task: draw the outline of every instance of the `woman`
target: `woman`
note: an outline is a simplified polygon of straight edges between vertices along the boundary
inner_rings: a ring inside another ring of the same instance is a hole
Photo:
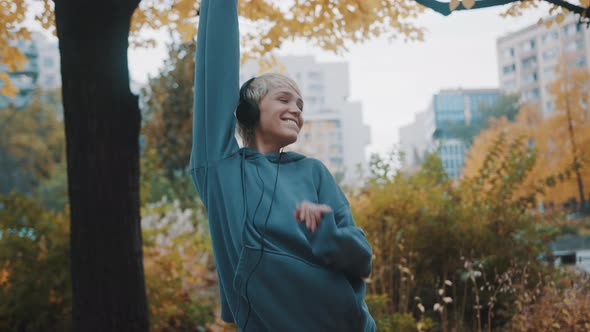
[[[239,56],[239,36],[237,14],[237,0],[203,0],[201,5],[196,63],[193,145],[190,164],[193,180],[207,210],[218,273],[223,320],[237,324],[241,331],[310,331],[375,331],[375,324],[364,301],[365,285],[362,279],[370,274],[372,252],[362,230],[355,226],[347,200],[330,173],[320,161],[292,152],[283,153],[281,148],[296,141],[303,124],[302,112],[303,102],[297,84],[283,75],[267,74],[247,82],[238,90]],[[240,149],[234,137],[236,116],[245,147]]]

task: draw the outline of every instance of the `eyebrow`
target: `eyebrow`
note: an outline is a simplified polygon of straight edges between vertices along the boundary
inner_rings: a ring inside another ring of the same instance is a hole
[[[292,97],[296,96],[292,93],[293,92],[287,91],[282,90],[275,93],[275,96],[284,94],[285,95],[289,95],[287,96]],[[297,102],[301,104],[300,107],[303,108],[304,104],[303,100],[300,97],[299,99],[298,97]]]

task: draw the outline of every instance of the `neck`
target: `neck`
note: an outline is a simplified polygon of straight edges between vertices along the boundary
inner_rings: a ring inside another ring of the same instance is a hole
[[[283,147],[279,146],[275,143],[271,142],[267,142],[262,139],[259,137],[255,137],[255,138],[251,145],[250,143],[247,147],[251,149],[259,152],[264,155],[268,154],[269,153],[279,153],[282,148]]]

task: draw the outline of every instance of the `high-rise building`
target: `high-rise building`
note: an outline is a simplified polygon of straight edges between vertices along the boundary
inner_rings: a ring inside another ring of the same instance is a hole
[[[370,128],[362,122],[362,104],[348,100],[349,94],[349,78],[348,63],[327,63],[317,62],[313,56],[281,56],[276,58],[280,65],[272,70],[276,72],[282,72],[296,81],[302,92],[305,105],[303,114],[305,123],[298,141],[290,148],[321,160],[333,173],[337,178],[342,179],[343,183],[354,185],[358,180],[357,168],[359,164],[366,168],[365,149],[370,142]],[[258,62],[254,61],[247,61],[241,69],[240,79],[241,83],[252,77],[260,75]]]
[[[37,85],[41,90],[56,89],[61,87],[60,56],[57,41],[52,41],[47,37],[41,33],[35,31],[31,36],[37,50],[38,56],[37,60],[39,69],[39,75],[37,81]]]
[[[407,155],[403,165],[403,170],[410,171],[419,165],[426,153],[436,151],[441,159],[446,172],[452,179],[460,176],[468,146],[464,139],[457,136],[452,129],[457,126],[467,126],[476,121],[482,120],[485,115],[482,110],[495,104],[499,96],[499,89],[454,89],[452,90],[443,90],[433,96],[432,100],[427,110],[417,114],[414,122],[410,124],[400,128],[400,149]]]
[[[407,173],[413,173],[423,161],[425,152],[432,151],[432,141],[435,128],[434,123],[434,112],[424,111],[416,114],[413,122],[407,125],[400,127],[399,132],[399,136],[400,140],[399,145],[400,150],[405,155],[402,162],[403,166],[403,171]]]
[[[497,52],[500,87],[504,92],[513,93],[519,93],[522,101],[537,101],[541,107],[544,116],[550,115],[554,107],[554,100],[548,91],[548,85],[556,78],[555,68],[559,61],[564,58],[575,66],[590,68],[590,29],[586,29],[583,25],[578,24],[576,15],[566,15],[566,19],[560,24],[553,24],[549,29],[544,25],[535,24],[501,37],[497,39]]]
[[[16,108],[21,108],[26,106],[31,102],[35,89],[37,79],[39,74],[38,57],[36,46],[32,40],[12,40],[10,44],[18,47],[21,52],[25,55],[28,61],[24,65],[22,69],[14,71],[9,71],[9,67],[4,64],[0,64],[0,72],[8,72],[11,84],[19,90],[14,97],[11,97],[0,95],[0,109],[6,109],[11,105]],[[4,82],[0,82],[0,86],[4,86]]]

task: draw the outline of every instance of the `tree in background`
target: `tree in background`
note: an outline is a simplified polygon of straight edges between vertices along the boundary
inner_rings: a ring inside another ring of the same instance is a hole
[[[48,179],[60,163],[65,163],[65,141],[62,122],[59,118],[59,110],[53,101],[57,98],[58,91],[41,92],[37,89],[31,103],[23,109],[8,108],[0,111],[0,193],[7,193],[13,190],[23,193],[30,194],[38,187],[41,182]]]
[[[193,90],[195,46],[194,42],[179,44],[170,44],[169,49],[169,56],[165,62],[164,67],[156,77],[150,79],[148,87],[142,92],[145,97],[144,123],[142,127],[142,133],[146,143],[146,149],[154,151],[158,164],[165,169],[167,177],[171,179],[175,171],[184,171],[188,164],[192,141],[192,124]]]
[[[556,158],[559,162],[557,166],[562,167],[568,163],[575,165],[574,170],[579,202],[579,206],[584,210],[590,211],[584,189],[583,169],[588,173],[590,157],[590,73],[586,68],[572,67],[575,62],[562,59],[556,68],[557,79],[549,85],[548,91],[554,98],[555,107],[550,118],[540,130],[548,135],[543,147],[547,150],[554,150],[553,158],[560,154],[562,158]],[[586,177],[586,182],[590,181]]]
[[[31,199],[21,194],[13,193],[6,195],[0,195],[0,331],[71,331],[71,277],[69,269],[69,226],[67,209],[59,212],[49,212]]]
[[[544,119],[539,104],[533,103],[523,104],[514,122],[503,119],[493,120],[489,128],[482,131],[468,152],[464,169],[464,176],[473,176],[477,173],[488,153],[492,142],[501,135],[505,136],[507,141],[511,142],[520,137],[527,137],[522,143],[534,149],[537,162],[518,190],[522,193],[536,191],[538,200],[544,204],[563,204],[576,195],[581,202],[585,188],[590,187],[590,169],[587,164],[590,153],[590,112],[588,106],[590,86],[590,75],[586,69],[569,67],[564,62],[557,67],[558,78],[549,85],[549,93],[553,96],[555,107],[550,115]]]

